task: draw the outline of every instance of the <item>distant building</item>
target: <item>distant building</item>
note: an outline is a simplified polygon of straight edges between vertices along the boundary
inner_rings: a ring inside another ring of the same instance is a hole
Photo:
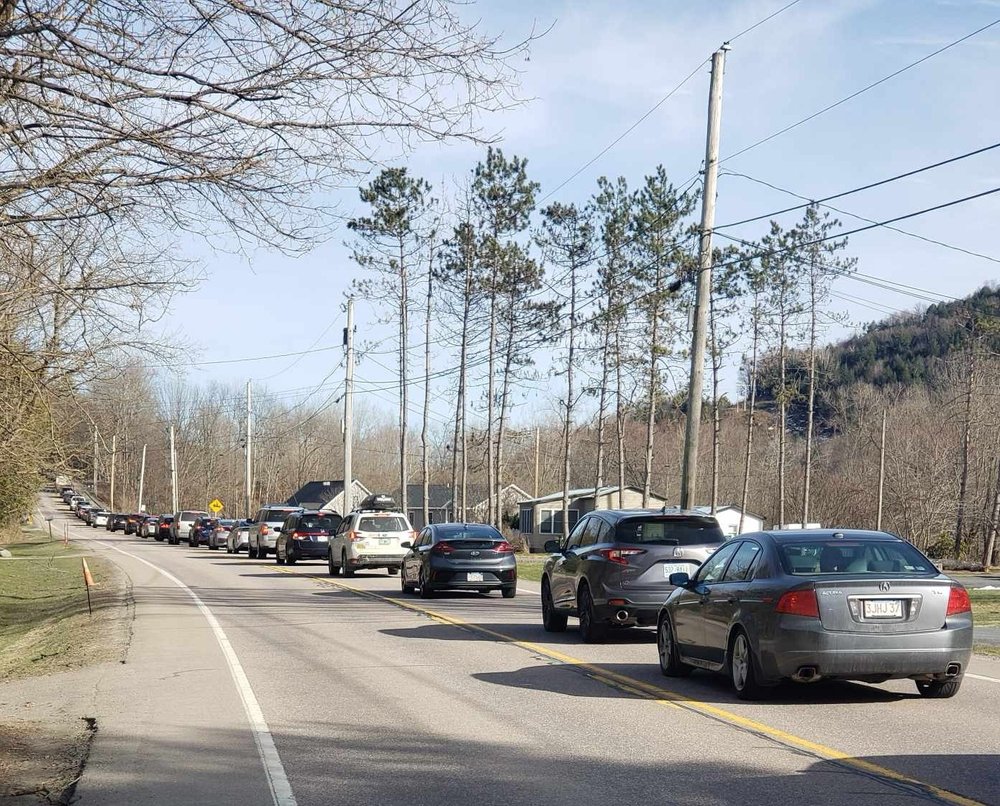
[[[734,505],[717,506],[715,516],[727,538],[743,533],[761,531],[764,527],[764,521],[762,517],[749,512],[745,513],[742,531],[740,529],[740,508]],[[706,514],[710,514],[712,509],[708,506],[697,506],[694,510]]]
[[[562,507],[563,491],[536,498],[525,498],[519,501],[520,522],[519,526],[522,536],[527,542],[530,551],[542,551],[545,541],[560,538],[563,533],[563,512]],[[619,509],[619,486],[605,486],[596,491],[593,487],[569,490],[569,530],[585,514],[596,509]],[[622,489],[621,508],[634,509],[642,507],[643,491],[639,487],[627,486]],[[664,497],[652,493],[648,504],[654,508],[661,508],[665,503]]]
[[[307,482],[285,502],[290,506],[298,506],[308,509],[322,509],[336,512],[342,515],[347,514],[347,510],[344,498],[344,480],[320,480]],[[355,478],[352,489],[352,498],[353,506],[357,506],[363,498],[371,494],[371,491]]]
[[[460,504],[460,498],[454,494],[450,485],[432,484],[428,488],[429,515],[431,523],[455,522]],[[489,505],[487,487],[476,485],[467,488],[467,498],[465,520],[469,522],[486,522]],[[414,529],[419,530],[426,525],[423,521],[423,484],[409,484],[407,488],[407,515]],[[518,485],[510,484],[500,490],[500,507],[504,522],[507,523],[517,510],[519,501],[528,495]]]

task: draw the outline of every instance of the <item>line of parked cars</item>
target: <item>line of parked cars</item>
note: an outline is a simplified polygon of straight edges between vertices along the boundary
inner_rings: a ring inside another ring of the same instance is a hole
[[[783,680],[809,684],[826,678],[872,682],[910,678],[924,698],[946,698],[957,694],[972,655],[973,623],[969,593],[906,540],[884,532],[822,529],[755,532],[726,539],[716,518],[699,512],[665,510],[600,510],[584,514],[565,539],[548,541],[540,588],[542,626],[546,632],[564,632],[571,617],[579,622],[579,634],[588,644],[605,641],[612,630],[638,627],[655,628],[659,665],[664,676],[681,677],[699,669],[726,674],[739,698],[757,699]],[[326,561],[329,575],[351,577],[360,569],[382,568],[400,577],[401,592],[428,598],[443,590],[501,591],[505,599],[517,595],[517,563],[513,547],[494,527],[480,524],[431,524],[417,533],[389,496],[373,495],[348,515],[281,505],[265,506],[247,521],[221,521],[203,512],[185,511],[172,516],[147,516],[139,521],[138,534],[178,544],[183,536],[190,547],[206,545],[262,560],[272,553],[278,566],[312,560]],[[90,504],[75,494],[63,498],[86,518]],[[123,515],[106,514],[109,529]]]

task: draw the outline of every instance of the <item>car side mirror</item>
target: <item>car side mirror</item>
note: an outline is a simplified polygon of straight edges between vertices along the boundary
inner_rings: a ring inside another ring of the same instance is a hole
[[[404,541],[400,543],[400,547],[403,548],[408,549],[412,547],[412,543],[409,541]]]
[[[687,587],[690,582],[690,575],[684,572],[677,572],[670,574],[669,579],[670,584],[676,587]]]
[[[543,551],[547,553],[554,554],[562,553],[562,550],[560,541],[554,540],[547,540],[543,546]]]

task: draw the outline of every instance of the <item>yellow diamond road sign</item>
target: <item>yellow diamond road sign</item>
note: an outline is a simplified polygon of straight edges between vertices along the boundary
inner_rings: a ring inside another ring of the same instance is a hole
[[[213,513],[217,514],[223,510],[224,506],[222,502],[217,499],[212,500],[208,506]]]

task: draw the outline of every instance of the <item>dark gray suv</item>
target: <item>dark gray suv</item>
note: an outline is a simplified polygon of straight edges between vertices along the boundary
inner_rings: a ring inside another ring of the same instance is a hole
[[[543,626],[547,632],[560,632],[566,629],[568,616],[578,617],[582,639],[588,643],[604,641],[609,627],[656,626],[659,609],[673,588],[668,578],[675,573],[691,573],[726,540],[715,517],[695,512],[676,510],[598,510],[584,515],[565,541],[547,541],[545,550],[553,554],[545,563],[541,584]]]

